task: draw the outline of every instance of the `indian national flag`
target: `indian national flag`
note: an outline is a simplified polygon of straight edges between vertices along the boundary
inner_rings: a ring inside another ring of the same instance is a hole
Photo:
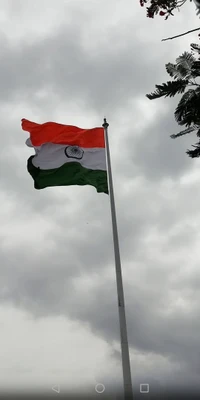
[[[83,129],[73,126],[60,124],[53,122],[48,122],[41,124],[22,119],[22,129],[29,132],[30,136],[26,142],[27,146],[33,147],[35,151],[35,155],[29,158],[27,164],[27,168],[34,181],[34,188],[39,189],[54,186],[77,185],[91,185],[95,187],[98,192],[108,193],[105,146],[104,131],[103,127],[99,127],[91,129]]]

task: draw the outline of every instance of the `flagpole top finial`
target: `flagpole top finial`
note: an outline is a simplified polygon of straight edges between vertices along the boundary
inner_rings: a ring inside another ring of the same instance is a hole
[[[107,121],[105,117],[104,119],[104,123],[101,125],[106,129],[109,125]]]

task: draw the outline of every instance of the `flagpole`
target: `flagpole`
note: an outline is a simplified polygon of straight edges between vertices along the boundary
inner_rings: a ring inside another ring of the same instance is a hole
[[[122,367],[123,372],[124,392],[124,400],[133,400],[133,395],[130,363],[129,352],[127,331],[125,309],[124,295],[123,286],[121,266],[118,235],[116,214],[114,196],[113,184],[111,168],[111,163],[109,146],[108,135],[108,128],[109,124],[107,123],[106,118],[104,118],[103,129],[104,127],[105,141],[106,145],[107,165],[108,174],[109,182],[109,190],[112,222],[113,239],[115,259],[116,275],[118,302],[119,319],[121,340],[121,345]]]

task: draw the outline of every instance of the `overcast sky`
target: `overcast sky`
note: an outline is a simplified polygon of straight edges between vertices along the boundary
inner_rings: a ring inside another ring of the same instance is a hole
[[[132,375],[134,391],[138,392],[140,383],[150,383],[150,388],[197,387],[199,383],[200,363],[200,290],[199,245],[200,208],[199,161],[190,159],[185,153],[197,140],[193,134],[172,141],[169,135],[181,131],[172,114],[179,98],[150,101],[144,95],[154,90],[156,84],[170,80],[165,69],[166,62],[172,62],[186,50],[190,51],[190,43],[198,42],[197,33],[163,43],[161,39],[198,27],[199,21],[193,4],[189,3],[167,21],[161,18],[149,19],[137,0],[35,0],[0,0],[0,114],[1,118],[0,211],[0,390],[40,390],[50,392],[53,385],[60,385],[62,391],[95,393],[95,385],[102,382],[107,390],[113,388],[117,392],[122,386],[119,324],[109,198],[106,194],[99,194],[91,187],[48,188],[40,191],[34,190],[32,179],[26,169],[27,158],[34,153],[24,144],[29,134],[21,130],[21,119],[25,118],[40,123],[52,121],[88,128],[101,125],[105,115],[110,125],[109,132],[124,285]]]

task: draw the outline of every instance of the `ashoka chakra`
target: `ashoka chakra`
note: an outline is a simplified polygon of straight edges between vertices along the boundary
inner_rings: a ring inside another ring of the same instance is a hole
[[[68,158],[81,159],[83,158],[84,151],[78,146],[67,146],[65,149],[65,153]]]

